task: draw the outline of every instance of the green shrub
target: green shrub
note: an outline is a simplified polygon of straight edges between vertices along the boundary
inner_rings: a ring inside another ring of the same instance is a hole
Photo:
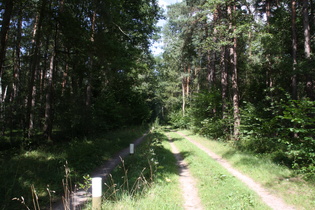
[[[282,115],[278,116],[279,120],[283,126],[284,125],[286,126],[282,128],[281,137],[281,142],[287,147],[286,153],[289,157],[293,159],[293,168],[297,169],[301,172],[305,174],[314,174],[315,170],[315,138],[314,134],[315,130],[315,102],[308,99],[302,99],[300,100],[291,100],[284,106],[284,110]]]
[[[175,111],[173,112],[169,115],[170,121],[169,121],[172,126],[176,128],[183,128],[188,129],[190,126],[190,120],[188,116],[188,114],[187,113],[184,117],[181,110],[179,111]]]

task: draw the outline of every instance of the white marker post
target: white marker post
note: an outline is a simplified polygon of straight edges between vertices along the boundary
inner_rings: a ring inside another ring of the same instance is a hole
[[[102,178],[100,177],[94,177],[96,178],[92,178],[92,209],[95,210],[101,210],[101,206],[102,186]]]
[[[130,154],[134,154],[134,144],[130,144]]]

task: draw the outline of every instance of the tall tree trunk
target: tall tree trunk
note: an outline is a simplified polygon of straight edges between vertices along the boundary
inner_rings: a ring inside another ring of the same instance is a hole
[[[13,99],[15,99],[17,97],[19,90],[20,70],[21,66],[21,58],[20,60],[21,53],[21,47],[22,21],[22,14],[19,14],[19,16],[17,26],[17,30],[15,48],[14,66],[13,73]]]
[[[93,67],[94,63],[93,62],[93,52],[90,52],[89,59],[90,60],[89,65],[90,71],[88,76],[88,80],[86,88],[86,100],[85,102],[87,110],[87,114],[89,114],[89,111],[91,106],[92,92],[92,88],[91,84]],[[96,17],[96,13],[95,10],[91,16],[91,36],[90,40],[92,44],[94,44],[95,32]]]
[[[266,87],[271,89],[274,85],[273,83],[271,61],[271,54],[269,53],[269,49],[266,50],[268,50],[266,56],[267,65],[266,70]],[[270,26],[271,8],[271,0],[266,0],[266,14],[267,30],[268,34],[270,30],[269,26]]]
[[[2,129],[2,135],[4,135],[6,127],[5,112],[5,104],[4,104],[6,96],[7,88],[7,86],[3,92],[2,82],[3,68],[5,60],[6,55],[7,41],[8,33],[10,26],[11,17],[14,3],[13,4],[13,0],[7,0],[4,6],[4,11],[3,15],[2,20],[0,35],[0,122]]]
[[[189,64],[187,68],[187,73],[188,75],[186,77],[186,84],[185,82],[186,86],[186,97],[189,97],[190,93],[190,81],[191,67]]]
[[[7,36],[9,29],[11,17],[12,12],[14,3],[13,4],[13,0],[7,0],[5,4],[5,10],[3,16],[1,29],[0,36],[0,44],[1,42],[0,51],[0,78],[2,78],[3,70],[3,64],[5,60],[6,48],[7,40]]]
[[[269,27],[271,12],[271,0],[266,0],[266,18],[267,24]]]
[[[215,64],[216,56],[216,51],[214,50],[207,50],[207,67],[208,73],[207,77],[209,84],[209,88],[211,89],[215,86],[216,76],[216,68]],[[218,9],[215,9],[214,13],[213,14],[213,26],[214,24],[213,35],[212,40],[215,45],[217,41],[217,30],[215,26],[217,24],[218,18]],[[209,38],[209,31],[207,25],[206,26],[206,38]]]
[[[183,76],[182,83],[182,116],[185,116],[185,108],[186,104],[185,89],[186,85],[185,84],[186,81],[184,77]]]
[[[228,108],[227,101],[228,80],[228,73],[226,61],[227,61],[226,51],[226,47],[224,46],[223,46],[221,48],[221,58],[220,62],[221,66],[221,89],[222,107],[222,118],[225,119],[227,118],[227,112]]]
[[[183,116],[185,116],[186,100],[187,96],[188,98],[189,90],[189,80],[187,75],[188,75],[190,70],[189,68],[191,67],[187,66],[184,66],[184,72],[182,80],[182,112]]]
[[[228,100],[228,63],[227,65],[228,59],[228,53],[226,44],[221,46],[220,58],[221,84],[221,88],[222,108],[222,119],[226,119],[228,116],[228,104],[227,106]],[[219,5],[217,10],[218,12],[218,20],[220,20],[222,18],[226,18],[226,14],[224,14],[223,11],[226,13],[226,11],[227,9],[222,10]],[[224,37],[219,37],[219,39],[224,39]]]
[[[28,87],[27,106],[26,110],[27,110],[26,116],[27,132],[27,137],[31,137],[33,128],[33,108],[35,105],[35,97],[36,93],[35,80],[36,70],[38,65],[39,59],[39,53],[41,34],[41,29],[47,0],[43,0],[42,3],[39,15],[36,18],[37,20],[34,26],[34,29],[33,34],[34,38],[33,49],[32,48],[33,54],[30,66],[30,74]]]
[[[297,41],[296,22],[296,0],[291,0],[291,11],[292,17],[291,21],[292,33],[292,50],[293,68],[293,73],[291,87],[292,85],[292,99],[296,100],[297,98],[297,77],[296,73],[297,57]]]
[[[310,33],[309,14],[309,1],[307,0],[303,0],[303,21],[304,39],[304,47],[305,57],[308,63],[310,62],[311,54],[311,46],[310,39],[311,41]],[[313,82],[311,74],[308,71],[306,74],[307,81],[306,86],[306,92],[307,96],[313,100],[314,99],[314,95],[313,90],[314,90],[313,86]]]
[[[233,43],[230,48],[230,56],[232,67],[232,79],[233,107],[234,131],[233,134],[235,139],[237,140],[239,139],[240,131],[240,125],[241,117],[240,119],[239,100],[239,96],[238,79],[237,58],[237,46],[236,27],[234,21],[233,14],[234,14],[236,10],[235,1],[232,1],[233,5],[229,5],[228,8],[228,13],[230,17],[230,25],[231,31],[234,35],[233,39]]]
[[[53,107],[53,77],[55,69],[55,49],[53,49],[52,56],[51,54],[49,69],[47,73],[46,71],[46,93],[45,112],[44,132],[44,134],[45,138],[49,141],[53,140],[52,139],[53,118],[53,111],[52,113]]]

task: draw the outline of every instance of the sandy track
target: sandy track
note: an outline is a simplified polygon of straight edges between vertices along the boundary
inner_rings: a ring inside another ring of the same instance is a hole
[[[202,150],[208,154],[211,158],[215,160],[226,169],[233,175],[244,183],[251,189],[255,191],[267,205],[273,209],[278,210],[294,210],[295,208],[287,204],[280,198],[276,196],[271,194],[268,190],[264,188],[259,184],[254,181],[254,180],[235,169],[224,159],[220,156],[214,153],[210,150],[194,140],[180,132],[175,132],[185,138]]]
[[[171,139],[170,141],[171,149],[177,161],[177,164],[179,168],[179,180],[183,196],[184,204],[184,209],[189,210],[193,209],[196,210],[201,210],[203,209],[201,203],[201,201],[198,195],[198,190],[196,187],[196,183],[189,171],[187,163],[184,161],[179,151],[172,141]]]

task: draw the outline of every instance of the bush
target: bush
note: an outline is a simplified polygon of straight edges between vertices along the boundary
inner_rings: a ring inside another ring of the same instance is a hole
[[[308,99],[304,99],[300,100],[291,100],[284,106],[284,110],[282,115],[278,116],[279,120],[284,127],[282,129],[281,138],[280,142],[286,145],[286,153],[289,157],[293,159],[293,168],[297,169],[301,172],[305,174],[313,174],[315,171],[315,138],[314,134],[315,130],[315,102]]]
[[[190,120],[188,116],[190,114],[186,114],[184,117],[181,110],[179,111],[175,111],[173,112],[169,115],[170,121],[169,121],[173,127],[177,128],[181,128],[185,129],[190,128]]]

